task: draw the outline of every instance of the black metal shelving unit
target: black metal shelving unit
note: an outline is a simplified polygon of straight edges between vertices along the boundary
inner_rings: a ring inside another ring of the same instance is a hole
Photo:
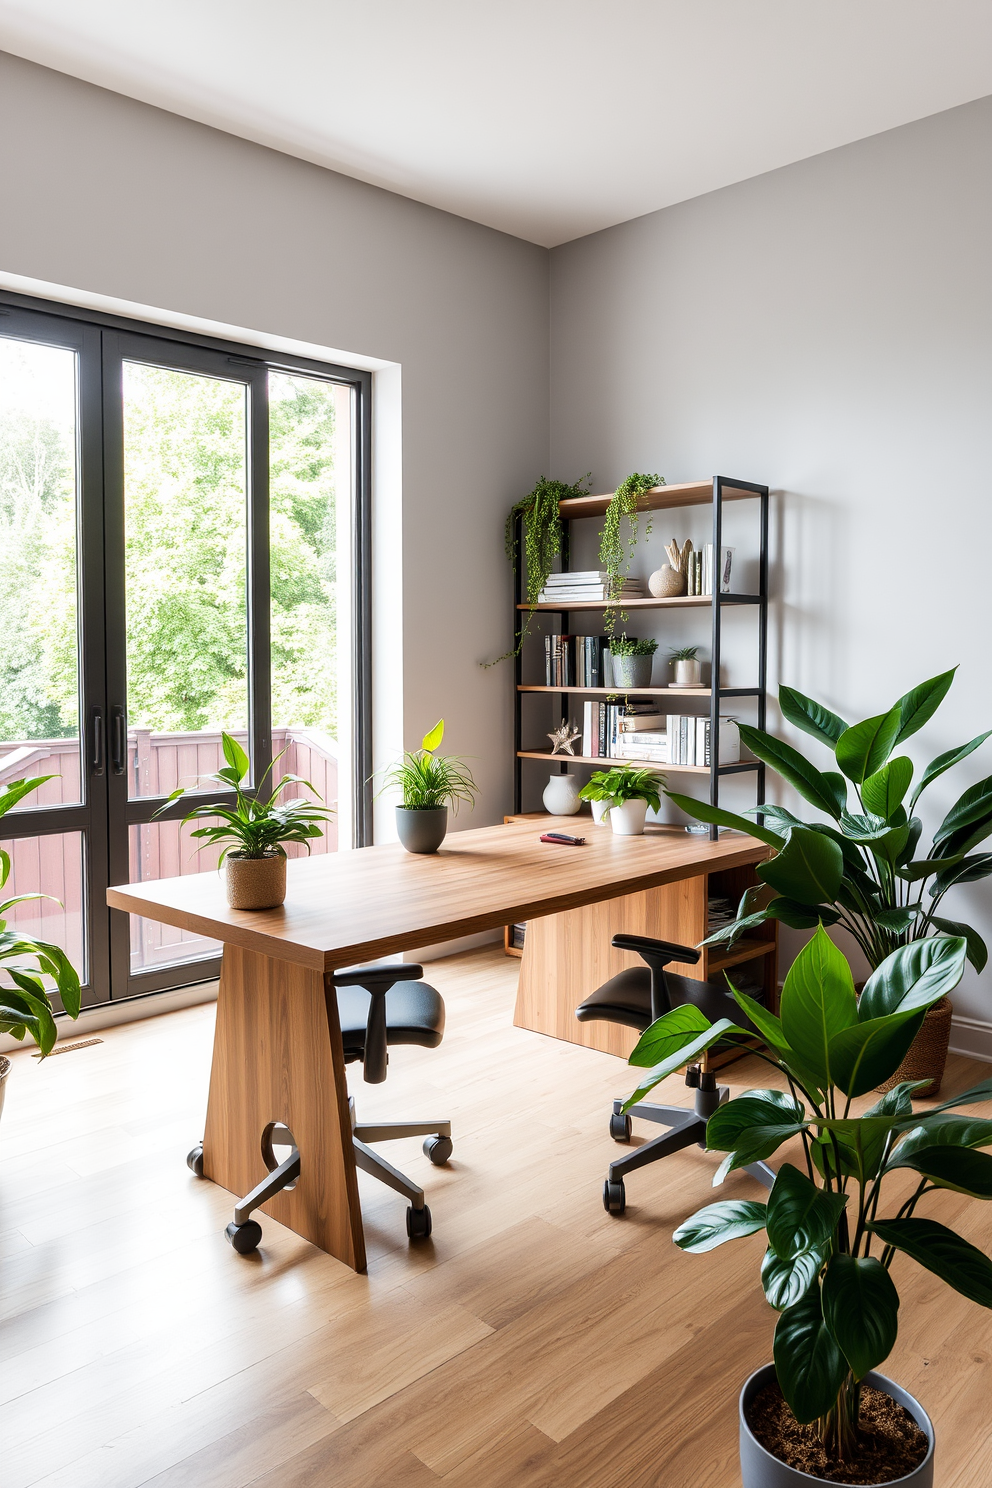
[[[715,556],[714,581],[718,586],[723,532],[723,507],[726,500],[753,500],[759,503],[759,584],[757,594],[733,593],[651,600],[620,601],[612,607],[589,601],[562,608],[551,604],[536,604],[532,610],[559,616],[561,633],[569,633],[568,617],[580,612],[604,613],[609,607],[631,611],[695,608],[711,610],[711,638],[710,735],[714,743],[710,767],[666,766],[666,773],[708,777],[710,803],[718,806],[721,777],[737,774],[754,773],[757,806],[765,802],[765,766],[757,760],[719,766],[719,725],[721,701],[735,697],[756,697],[757,727],[766,728],[768,571],[768,486],[717,475],[711,481],[659,487],[644,494],[639,509],[657,511],[706,504],[712,505],[712,541]],[[514,662],[514,812],[522,810],[524,761],[533,760],[559,764],[563,774],[572,763],[599,766],[603,761],[579,756],[554,756],[548,751],[527,751],[523,746],[523,705],[528,696],[558,696],[559,710],[566,712],[568,696],[688,697],[702,694],[664,688],[630,689],[551,688],[523,682],[523,654],[521,649]],[[755,608],[758,625],[758,673],[756,688],[720,688],[723,608],[742,605]],[[565,525],[561,569],[568,572],[571,522],[601,517],[609,497],[591,496],[567,500],[560,504]],[[517,552],[522,556],[516,570],[514,590],[514,633],[518,628],[521,612],[531,608],[523,604],[523,561],[522,518],[517,519]],[[719,828],[710,826],[710,837],[716,840]]]

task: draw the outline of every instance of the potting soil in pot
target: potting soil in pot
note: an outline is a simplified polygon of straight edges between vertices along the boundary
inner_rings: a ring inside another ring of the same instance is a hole
[[[764,1449],[798,1471],[837,1483],[864,1485],[889,1484],[910,1473],[925,1458],[929,1442],[908,1411],[883,1392],[863,1385],[860,1400],[860,1450],[856,1459],[842,1463],[828,1457],[819,1439],[814,1424],[802,1425],[796,1421],[776,1382],[757,1392],[746,1413],[751,1431]]]

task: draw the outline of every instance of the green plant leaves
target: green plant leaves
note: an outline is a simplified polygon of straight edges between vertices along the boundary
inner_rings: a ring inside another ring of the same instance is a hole
[[[832,904],[836,897],[844,872],[843,852],[831,838],[802,827],[791,828],[785,846],[771,859],[756,866],[757,875],[787,898],[809,906],[825,903]]]
[[[976,1118],[947,1116],[933,1119],[911,1129],[899,1144],[888,1166],[901,1165],[904,1157],[921,1152],[932,1147],[954,1146],[972,1148],[992,1145],[992,1121]]]
[[[769,1243],[778,1256],[786,1260],[803,1252],[829,1244],[848,1201],[846,1195],[820,1189],[793,1165],[786,1163],[779,1170],[767,1204],[765,1220]]]
[[[892,746],[896,747],[921,728],[933,715],[947,693],[953,681],[957,667],[923,682],[902,697],[894,706],[899,712],[899,728]]]
[[[843,778],[835,773],[821,773],[796,750],[762,730],[741,723],[739,730],[742,742],[761,760],[776,770],[806,801],[837,820],[846,803],[847,788]]]
[[[761,1279],[766,1299],[772,1307],[779,1311],[792,1307],[803,1298],[815,1281],[824,1262],[826,1247],[803,1252],[784,1261],[770,1246],[766,1251],[761,1268]]]
[[[982,1252],[933,1219],[913,1218],[876,1220],[866,1227],[887,1245],[905,1253],[939,1277],[960,1293],[983,1306],[992,1308],[992,1261]]]
[[[743,817],[675,792],[665,790],[665,794],[683,811],[701,821],[738,830],[777,848],[784,845],[785,838],[778,834]]]
[[[823,1318],[845,1357],[857,1380],[886,1360],[895,1343],[898,1329],[899,1296],[888,1272],[878,1259],[838,1254],[831,1259],[823,1279],[821,1297]]]
[[[940,755],[928,765],[911,799],[910,810],[914,806],[925,788],[935,779],[973,752],[992,735],[992,729],[978,736],[966,744]]]
[[[921,1027],[926,1012],[911,1010],[861,1022],[843,1030],[831,1039],[829,1049],[830,1071],[834,1082],[846,1095],[853,1097],[867,1093],[892,1076],[899,1067]]]
[[[674,1052],[649,1071],[637,1088],[623,1103],[622,1111],[627,1111],[645,1097],[666,1076],[689,1062],[705,1049],[717,1042],[730,1031],[741,1032],[739,1025],[728,1019],[721,1019],[706,1031],[697,1034],[682,1045],[681,1049]]]
[[[902,1167],[913,1169],[938,1186],[951,1189],[979,1199],[992,1199],[992,1156],[969,1147],[957,1145],[911,1145],[908,1137],[906,1142],[900,1145],[886,1167],[886,1171]]]
[[[848,1372],[848,1365],[835,1339],[823,1320],[819,1287],[813,1286],[801,1301],[783,1312],[776,1327],[774,1339],[774,1359],[777,1377],[783,1394],[798,1421],[805,1424],[828,1412],[835,1404],[839,1390]]]
[[[857,785],[880,770],[888,758],[899,734],[901,714],[898,703],[888,713],[877,715],[851,727],[838,739],[835,748],[837,762],[844,774]]]
[[[983,971],[988,960],[988,949],[984,940],[974,928],[965,923],[932,916],[930,922],[947,936],[964,938],[967,946],[967,957],[977,972]]]
[[[935,936],[900,947],[890,954],[870,976],[861,995],[858,1013],[859,1021],[866,1022],[892,1014],[929,1007],[957,986],[963,974],[967,949],[965,939],[958,937]]]
[[[947,814],[933,838],[935,847],[961,834],[966,841],[969,835],[965,830],[980,831],[984,825],[992,820],[992,777],[986,777],[965,791]],[[961,843],[955,843],[953,851],[966,852],[967,848]],[[980,835],[974,841],[983,840]],[[942,856],[950,855],[951,849]],[[975,845],[972,840],[967,845]]]
[[[832,749],[836,741],[848,727],[845,721],[825,707],[792,688],[782,685],[779,689],[778,699],[781,712],[787,720]]]
[[[934,866],[940,869],[930,887],[931,896],[941,895],[956,883],[976,882],[992,875],[992,854],[986,853],[944,861],[944,866],[940,866],[942,860],[937,860]]]
[[[830,1082],[830,1044],[835,1035],[858,1021],[858,1006],[849,964],[820,926],[811,940],[800,952],[787,975],[781,998],[781,1022],[786,1040],[802,1062],[815,1076],[820,1089]]]
[[[706,1142],[708,1150],[728,1152],[729,1156],[722,1164],[714,1180],[715,1185],[723,1181],[729,1172],[768,1158],[784,1142],[804,1129],[804,1108],[789,1096],[774,1090],[761,1090],[750,1092],[720,1106],[707,1123]]]
[[[432,752],[438,748],[442,742],[444,731],[444,721],[443,718],[438,721],[436,725],[423,736],[421,746],[425,751]]]
[[[42,777],[37,777],[6,782],[0,785],[0,818],[33,790],[55,777],[54,775],[47,775]]]
[[[222,732],[222,747],[224,757],[231,769],[235,771],[237,776],[236,780],[232,782],[236,785],[248,776],[250,769],[250,762],[249,757],[238,741],[226,732]]]
[[[690,1253],[705,1253],[732,1239],[744,1237],[764,1228],[766,1205],[752,1201],[723,1201],[709,1206],[699,1211],[676,1229],[672,1238],[679,1247]]]
[[[900,756],[890,760],[878,771],[864,780],[861,787],[861,797],[866,810],[889,822],[900,807],[911,782],[913,773],[912,761],[906,756]]]
[[[702,1032],[708,1031],[712,1026],[709,1019],[693,1003],[685,1003],[672,1008],[649,1026],[641,1035],[628,1060],[629,1064],[639,1067],[650,1067],[669,1057]]]

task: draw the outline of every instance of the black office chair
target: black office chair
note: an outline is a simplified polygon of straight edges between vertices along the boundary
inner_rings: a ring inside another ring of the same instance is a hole
[[[694,964],[700,960],[699,950],[636,935],[616,934],[611,942],[615,948],[637,952],[647,965],[625,969],[598,988],[575,1011],[579,1021],[609,1021],[643,1031],[672,1007],[692,1002],[713,1022],[725,1017],[754,1032],[745,1015],[725,989],[714,983],[702,982],[665,970],[671,961]],[[623,1098],[614,1101],[609,1133],[618,1142],[628,1142],[632,1133],[631,1115],[671,1128],[667,1133],[644,1144],[610,1165],[603,1192],[604,1206],[609,1213],[622,1214],[625,1208],[624,1175],[695,1143],[705,1148],[705,1126],[710,1115],[729,1098],[729,1087],[717,1085],[715,1074],[692,1064],[686,1070],[686,1085],[695,1089],[695,1110],[640,1102],[627,1113],[622,1112]],[[774,1183],[775,1171],[764,1161],[748,1165],[745,1170],[768,1188]]]
[[[366,1083],[382,1083],[386,1078],[389,1045],[412,1045],[434,1048],[442,1042],[445,1020],[444,1004],[439,992],[423,981],[422,965],[382,963],[339,972],[328,978],[336,988],[345,1063],[363,1062]],[[449,1121],[362,1124],[356,1120],[354,1097],[349,1097],[355,1160],[358,1167],[408,1198],[407,1233],[412,1238],[427,1238],[433,1226],[423,1190],[365,1144],[416,1135],[425,1135],[424,1152],[439,1167],[448,1161],[453,1151]],[[262,1237],[261,1226],[251,1218],[252,1212],[300,1177],[300,1155],[287,1126],[276,1123],[262,1135],[262,1156],[269,1173],[237,1206],[225,1233],[235,1250],[244,1255],[256,1249]],[[189,1154],[189,1166],[202,1175],[202,1146]],[[287,1156],[276,1155],[275,1148],[285,1149]]]

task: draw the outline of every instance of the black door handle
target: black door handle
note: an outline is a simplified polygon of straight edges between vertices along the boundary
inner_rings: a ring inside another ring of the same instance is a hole
[[[105,744],[103,711],[99,708],[93,708],[91,716],[91,767],[94,774],[99,776],[103,775],[105,766]]]
[[[116,706],[112,711],[111,718],[111,762],[114,775],[123,775],[126,764],[126,727],[124,709]]]

